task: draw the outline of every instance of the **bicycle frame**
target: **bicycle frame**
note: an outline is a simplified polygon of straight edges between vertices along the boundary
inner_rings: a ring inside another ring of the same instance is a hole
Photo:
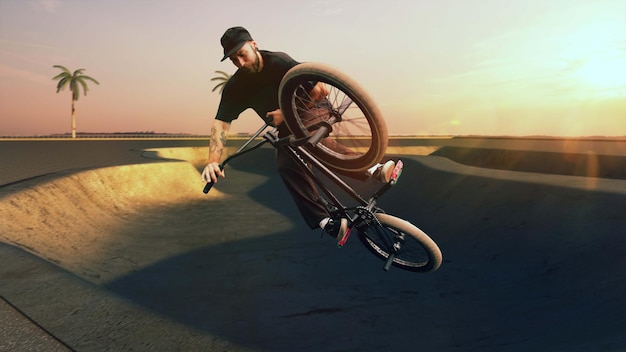
[[[268,142],[275,148],[283,148],[305,171],[329,200],[322,197],[321,200],[331,213],[339,214],[349,220],[350,228],[361,222],[366,222],[373,218],[373,213],[379,211],[376,207],[377,199],[393,186],[393,182],[385,184],[366,200],[333,171],[327,167],[305,148],[305,144],[312,146],[325,137],[326,133],[318,131],[328,131],[330,126],[321,126],[316,134],[301,140],[294,139],[293,136],[281,138],[277,137],[277,128],[267,131],[263,137],[263,140],[252,146],[248,146],[272,125],[266,124],[255,133],[234,153],[225,159],[220,165],[221,170],[231,160],[258,148]],[[318,170],[358,203],[358,207],[346,207],[338,198],[320,179],[312,170]],[[204,193],[208,192],[214,183],[210,182],[205,186]]]

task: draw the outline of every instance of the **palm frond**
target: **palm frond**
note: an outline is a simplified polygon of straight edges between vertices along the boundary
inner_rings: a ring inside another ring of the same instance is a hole
[[[85,69],[81,68],[82,69],[78,69],[73,72],[72,76],[74,77],[78,77],[82,75],[83,71],[85,71]]]
[[[221,94],[223,90],[224,86],[225,86],[232,76],[233,75],[231,75],[224,71],[217,70],[213,71],[221,76],[217,76],[210,79],[212,81],[220,81],[212,90],[212,92],[215,92],[219,87],[219,93]]]
[[[89,80],[93,82],[94,83],[99,85],[100,83],[95,79],[89,76],[84,75],[80,77],[84,80]]]
[[[65,67],[61,65],[53,65],[53,68],[58,68],[67,73],[70,73],[69,69],[68,69]]]
[[[63,76],[59,81],[57,85],[57,93],[65,88],[71,80],[71,77],[67,76]]]
[[[51,79],[55,80],[59,79],[63,77],[67,77],[69,75],[65,72],[61,72],[63,73],[60,73]]]
[[[82,79],[81,78],[83,77],[79,77],[76,79],[77,83],[78,83],[82,86],[84,95],[86,96],[88,91],[89,90],[86,82]],[[80,94],[80,90],[81,89],[76,89],[76,93],[75,95],[76,99],[77,101]],[[77,87],[78,88],[78,84]]]
[[[225,87],[226,82],[224,82],[226,81],[222,82],[216,85],[212,90],[212,92],[213,92],[219,88],[220,88],[219,92],[220,94],[223,90],[224,85]]]

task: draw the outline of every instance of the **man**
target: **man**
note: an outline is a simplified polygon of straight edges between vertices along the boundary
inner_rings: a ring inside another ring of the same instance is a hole
[[[281,137],[289,135],[290,131],[283,122],[283,115],[279,108],[278,90],[281,81],[286,72],[299,63],[285,53],[260,50],[248,31],[242,27],[228,28],[220,40],[224,51],[224,56],[221,61],[229,58],[238,69],[224,86],[219,107],[211,128],[210,134],[208,163],[202,173],[202,180],[217,182],[218,177],[225,177],[225,173],[219,166],[226,141],[226,136],[232,123],[245,109],[252,108],[260,116],[277,127]],[[327,210],[319,201],[320,196],[314,183],[299,165],[295,163],[287,153],[279,148],[277,152],[277,166],[280,175],[304,219],[311,229],[322,228],[331,236],[341,241],[346,231],[347,219],[331,219]],[[395,165],[394,161],[389,161],[383,165],[379,164],[370,170],[370,175],[377,175],[382,182],[388,182]],[[324,99],[325,91],[323,84],[319,83],[308,94],[319,99]]]

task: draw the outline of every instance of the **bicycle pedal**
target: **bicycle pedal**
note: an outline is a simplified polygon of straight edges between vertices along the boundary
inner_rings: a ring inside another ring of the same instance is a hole
[[[389,183],[390,185],[394,185],[400,177],[403,169],[403,162],[400,160],[398,160],[394,169],[392,172],[391,177]]]
[[[344,246],[348,239],[350,235],[351,229],[348,227],[342,238],[337,242],[337,246],[340,248]]]

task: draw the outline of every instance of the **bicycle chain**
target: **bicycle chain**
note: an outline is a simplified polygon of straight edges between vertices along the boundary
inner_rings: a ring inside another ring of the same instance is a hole
[[[369,220],[371,221],[373,218],[373,220],[377,225],[382,227],[382,225],[378,219],[375,215],[375,213],[364,206],[358,206],[356,207],[358,216],[364,221]]]

